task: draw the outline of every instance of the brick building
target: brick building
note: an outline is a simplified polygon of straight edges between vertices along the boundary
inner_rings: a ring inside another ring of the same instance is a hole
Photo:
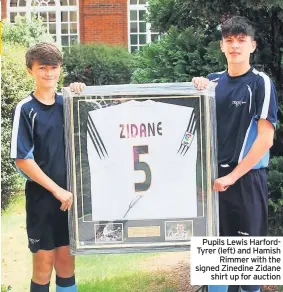
[[[81,42],[82,43],[104,43],[112,45],[122,45],[128,48],[131,52],[139,48],[143,45],[159,38],[158,34],[150,31],[150,24],[145,22],[146,8],[147,10],[146,0],[1,0],[1,7],[2,19],[6,19],[10,22],[14,24],[16,15],[27,16],[30,20],[32,15],[39,15],[43,20],[48,32],[54,37],[55,41],[64,47],[69,46],[73,43]]]

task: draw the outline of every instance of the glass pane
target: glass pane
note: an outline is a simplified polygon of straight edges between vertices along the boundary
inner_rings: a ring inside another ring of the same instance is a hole
[[[70,26],[70,33],[77,33],[77,23],[71,23]]]
[[[34,6],[55,6],[55,0],[33,0],[31,5]],[[26,2],[26,0],[19,0],[22,1]]]
[[[68,22],[69,21],[68,18],[68,12],[61,12],[61,21],[64,22]]]
[[[50,24],[49,25],[49,33],[52,34],[56,34],[56,24],[52,24],[54,23]]]
[[[60,2],[61,6],[68,6],[68,0],[61,0]]]
[[[56,13],[54,12],[49,12],[48,18],[49,17],[48,21],[51,22],[56,22]]]
[[[130,0],[130,4],[137,4],[137,0]]]
[[[130,13],[130,20],[132,21],[136,20],[134,21],[137,21],[137,11],[131,10]]]
[[[159,39],[159,35],[157,34],[152,34],[151,37],[151,42],[158,41]]]
[[[145,21],[146,17],[146,11],[144,10],[140,10],[139,13],[139,21]]]
[[[67,36],[62,36],[61,39],[61,45],[64,46],[68,46],[69,44],[69,37]]]
[[[68,23],[62,23],[61,26],[61,33],[64,34],[68,34],[69,33],[68,30]]]
[[[70,22],[76,22],[77,20],[77,12],[70,12]]]
[[[15,18],[17,14],[18,13],[13,12],[11,13],[10,14],[10,21],[11,23],[15,23]]]
[[[139,25],[139,32],[146,32],[146,23],[144,22],[140,22]]]
[[[23,17],[27,14],[24,12],[20,12],[19,15]]]
[[[139,0],[139,4],[146,4],[147,0]]]
[[[43,22],[47,22],[47,13],[45,12],[40,12],[39,16],[42,18]]]
[[[76,5],[76,0],[69,0],[69,5]]]
[[[10,3],[10,7],[17,7],[17,0],[11,0]]]
[[[140,45],[145,44],[146,44],[146,35],[145,34],[143,35],[139,35],[139,43]]]
[[[130,32],[137,32],[137,22],[132,22],[134,23],[130,23]]]
[[[25,8],[26,4],[26,1],[24,0],[20,0],[19,2],[19,6],[23,6],[22,7],[24,6]]]
[[[70,44],[77,44],[78,42],[78,36],[77,35],[73,35],[71,36],[70,37]]]
[[[131,52],[134,52],[138,50],[138,47],[136,46],[131,46]]]
[[[47,24],[48,23],[44,23],[43,26],[43,28],[44,26],[46,33],[48,29]]]
[[[56,41],[56,36],[52,36],[54,40],[55,43]]]
[[[135,45],[138,44],[138,36],[136,35],[131,35],[131,45]]]

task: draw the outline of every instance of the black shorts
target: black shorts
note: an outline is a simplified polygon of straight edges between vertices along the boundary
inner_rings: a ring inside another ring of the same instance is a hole
[[[25,191],[26,197],[26,220],[28,240],[28,246],[32,253],[35,253],[39,250],[52,250],[55,248],[69,245],[68,216],[68,211],[64,212],[60,210],[61,202],[55,198],[52,194],[39,185],[33,182],[27,182]]]
[[[268,199],[267,178],[266,169],[259,169],[257,170],[251,170],[237,181],[234,185],[230,186],[225,192],[219,192],[219,212],[220,236],[266,236],[268,229]],[[224,167],[218,166],[218,177],[224,176],[230,173],[234,169],[231,167]]]

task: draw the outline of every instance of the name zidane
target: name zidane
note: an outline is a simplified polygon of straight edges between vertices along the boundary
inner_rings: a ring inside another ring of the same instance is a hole
[[[127,138],[146,137],[157,136],[162,136],[162,122],[157,122],[159,123],[152,122],[154,123],[129,124],[120,124],[120,138],[122,139]]]

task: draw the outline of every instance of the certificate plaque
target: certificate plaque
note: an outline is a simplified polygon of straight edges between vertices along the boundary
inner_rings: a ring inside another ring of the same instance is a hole
[[[212,187],[216,174],[216,130],[214,90],[196,91],[191,83],[166,84],[135,84],[86,87],[80,95],[74,94],[67,88],[63,89],[65,123],[66,155],[68,174],[68,187],[74,196],[74,202],[69,215],[70,243],[72,253],[116,253],[189,250],[191,236],[218,236],[218,198]]]

